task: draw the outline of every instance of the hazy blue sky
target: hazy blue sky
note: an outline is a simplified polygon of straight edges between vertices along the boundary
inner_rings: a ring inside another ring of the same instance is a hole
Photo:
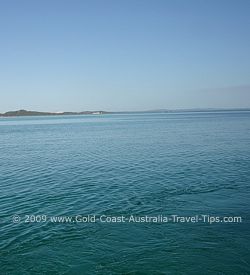
[[[91,110],[97,109],[110,110],[137,110],[163,108],[222,107],[250,107],[250,0],[237,0],[233,1],[211,0],[182,0],[163,1],[157,0],[122,0],[82,1],[74,0],[36,0],[0,0],[0,112],[22,108],[48,111]]]

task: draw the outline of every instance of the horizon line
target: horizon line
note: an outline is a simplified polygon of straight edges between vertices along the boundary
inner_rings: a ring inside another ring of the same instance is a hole
[[[207,112],[218,111],[250,111],[250,107],[241,107],[229,108],[223,107],[221,108],[186,108],[166,109],[162,108],[158,109],[139,110],[129,111],[110,111],[100,110],[88,111],[90,110],[82,111],[66,111],[58,112],[44,111],[40,111],[21,109],[12,111],[8,111],[0,114],[1,117],[28,116],[32,116],[32,115],[36,116],[51,115],[57,116],[55,115],[76,115],[109,114],[130,113],[159,113],[164,112],[162,113],[175,112],[204,112],[209,111]]]

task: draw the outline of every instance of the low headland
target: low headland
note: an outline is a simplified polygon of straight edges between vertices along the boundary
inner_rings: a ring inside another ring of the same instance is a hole
[[[102,111],[92,111],[74,112],[46,112],[32,111],[22,110],[18,110],[16,111],[9,111],[4,113],[0,113],[0,117],[7,117],[26,116],[53,116],[72,115],[79,115],[100,114],[106,114],[110,112]]]

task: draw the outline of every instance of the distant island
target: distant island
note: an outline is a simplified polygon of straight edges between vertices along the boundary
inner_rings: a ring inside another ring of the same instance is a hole
[[[5,117],[24,116],[48,116],[55,115],[53,116],[70,115],[82,115],[97,114],[95,115],[106,114],[110,112],[102,111],[92,111],[74,112],[46,112],[32,111],[22,110],[19,110],[15,111],[10,111],[0,114],[0,117]]]
[[[22,109],[21,110],[13,111],[9,111],[4,113],[0,113],[0,117],[8,117],[27,116],[53,116],[74,115],[93,115],[112,114],[116,114],[137,113],[170,113],[191,112],[222,112],[243,111],[250,111],[250,108],[238,108],[230,109],[222,108],[220,109],[214,108],[201,109],[196,108],[192,109],[158,109],[154,110],[138,111],[122,111],[118,112],[98,111],[93,111],[71,112],[48,112],[30,111]]]

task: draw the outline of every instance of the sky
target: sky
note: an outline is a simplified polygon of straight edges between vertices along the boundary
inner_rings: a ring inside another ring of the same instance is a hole
[[[99,0],[21,0],[0,0],[0,112],[21,109],[44,111],[77,111],[92,110],[125,111],[161,109],[200,108],[250,108],[250,0],[244,0],[195,0]]]

